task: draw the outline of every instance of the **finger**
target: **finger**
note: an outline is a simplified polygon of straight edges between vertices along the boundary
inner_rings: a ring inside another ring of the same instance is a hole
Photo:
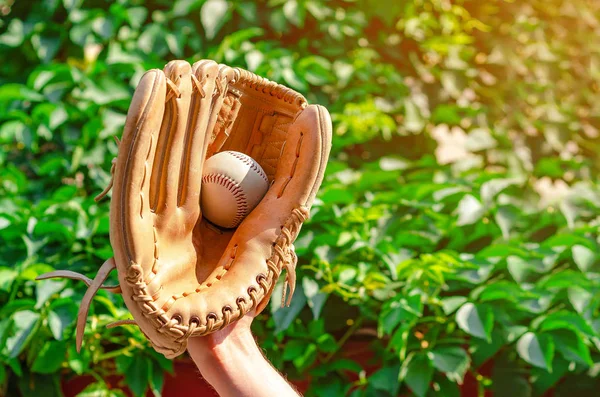
[[[192,96],[190,108],[190,128],[184,144],[184,154],[180,178],[180,189],[178,201],[180,207],[184,207],[185,211],[197,216],[189,217],[195,219],[199,215],[200,207],[199,203],[202,171],[204,159],[204,148],[210,137],[210,132],[207,128],[211,110],[214,90],[219,68],[216,62],[208,60],[203,60],[195,63],[192,68]]]
[[[178,184],[183,152],[183,146],[189,123],[188,119],[191,94],[191,66],[185,61],[177,60],[169,63],[165,66],[164,71],[167,81],[167,89],[165,110],[157,144],[156,155],[154,160],[150,187],[151,207],[155,213],[173,212],[177,205]]]

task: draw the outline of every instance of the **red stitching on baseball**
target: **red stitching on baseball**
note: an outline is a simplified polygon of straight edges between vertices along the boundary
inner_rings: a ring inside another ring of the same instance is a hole
[[[240,160],[245,164],[251,167],[251,169],[258,173],[262,178],[266,182],[268,183],[268,179],[266,174],[265,174],[264,170],[262,170],[252,158],[247,155],[243,153],[231,151],[230,151],[226,153],[228,153],[236,158]]]
[[[236,215],[232,221],[231,225],[237,225],[247,214],[249,209],[246,195],[241,188],[239,184],[232,179],[222,174],[205,174],[202,178],[202,184],[215,183],[224,187],[230,191],[235,199],[236,199],[237,209]]]

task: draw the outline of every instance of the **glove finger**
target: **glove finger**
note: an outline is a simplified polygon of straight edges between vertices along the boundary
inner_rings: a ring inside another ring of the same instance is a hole
[[[228,66],[220,64],[219,67],[219,76],[216,82],[216,95],[211,112],[208,127],[209,134],[212,134],[215,128],[216,123],[228,90],[229,88],[229,84],[235,80],[238,77],[235,69],[233,69]],[[206,148],[203,154],[206,155]]]
[[[219,67],[216,62],[209,60],[202,60],[195,63],[192,68],[192,95],[190,107],[190,132],[186,137],[181,174],[180,190],[178,200],[179,205],[189,214],[188,218],[195,222],[200,212],[200,191],[205,149],[208,143],[210,130],[207,129],[211,111],[215,86],[215,82],[218,76]]]
[[[291,248],[303,222],[308,217],[310,208],[322,181],[331,145],[331,119],[326,109],[318,105],[310,105],[300,112],[289,128],[276,173],[268,193],[248,217],[243,221],[230,241],[230,247],[238,244],[238,258],[228,275],[234,283],[243,280],[252,280],[258,291],[264,290],[263,299],[268,300],[272,287],[280,273],[285,261],[290,260]],[[261,274],[265,276],[269,288],[265,291],[263,286],[255,283]],[[256,234],[254,230],[266,230],[251,241],[246,241],[248,237]],[[258,308],[263,309],[266,305],[259,301]],[[238,287],[241,291],[246,287],[240,282]],[[269,247],[266,253],[264,247]]]
[[[121,260],[128,261],[132,260],[139,261],[147,260],[146,250],[142,246],[136,246],[135,241],[146,241],[153,238],[152,221],[149,198],[151,166],[153,161],[156,147],[156,133],[159,129],[163,118],[166,90],[166,81],[163,71],[154,69],[144,74],[135,91],[128,113],[115,169],[115,181],[111,203],[111,217],[115,219],[113,223],[121,227],[111,229],[111,242],[114,247],[119,247],[127,256]],[[136,233],[127,234],[125,229],[136,230]]]
[[[179,178],[182,160],[183,146],[186,136],[189,132],[189,122],[188,118],[192,87],[191,78],[191,67],[187,61],[176,60],[168,63],[164,68],[164,72],[167,79],[167,90],[165,110],[157,144],[156,154],[154,160],[150,188],[150,204],[153,211],[158,214],[168,215],[174,213],[177,207],[177,201]],[[164,220],[169,220],[168,216],[157,220],[158,228]]]

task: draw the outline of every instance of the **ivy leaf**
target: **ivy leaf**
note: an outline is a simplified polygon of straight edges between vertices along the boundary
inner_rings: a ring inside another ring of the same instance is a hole
[[[459,384],[462,384],[466,371],[469,369],[471,361],[467,353],[463,348],[457,347],[438,347],[428,354],[433,363],[434,367],[445,374],[450,380]]]
[[[530,364],[546,370],[550,373],[552,370],[552,362],[554,355],[555,346],[553,340],[546,335],[542,334],[538,335],[532,332],[528,332],[521,336],[517,343],[517,351],[520,357]]]
[[[459,327],[470,335],[490,341],[494,318],[492,311],[482,306],[476,306],[475,304],[468,302],[463,305],[456,313],[456,320]]]

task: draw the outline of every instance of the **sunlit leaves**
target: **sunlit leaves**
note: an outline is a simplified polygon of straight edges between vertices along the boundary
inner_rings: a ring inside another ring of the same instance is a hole
[[[552,369],[552,362],[554,355],[555,345],[552,339],[546,335],[538,335],[532,332],[528,332],[522,336],[517,343],[517,351],[524,360],[533,365],[548,370],[550,373]]]
[[[491,337],[491,333],[493,328],[494,318],[492,311],[488,307],[482,306],[477,306],[470,302],[464,304],[456,313],[456,321],[459,327],[470,335],[480,338],[485,339],[489,341]]]

